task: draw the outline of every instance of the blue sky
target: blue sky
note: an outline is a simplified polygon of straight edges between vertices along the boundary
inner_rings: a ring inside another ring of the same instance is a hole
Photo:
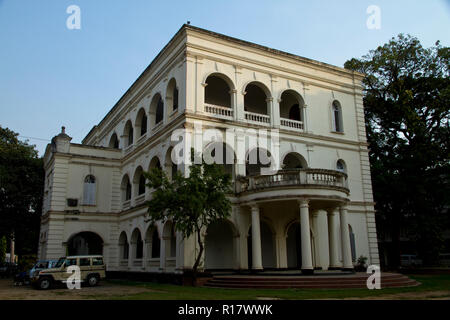
[[[65,125],[74,142],[80,142],[93,126],[98,123],[187,19],[193,25],[309,58],[339,66],[352,57],[360,57],[400,33],[408,33],[417,37],[425,47],[432,46],[437,39],[447,46],[450,42],[450,0],[410,1],[361,0],[357,1],[274,1],[214,1],[210,1],[78,0],[0,0],[0,125],[19,132],[22,140],[29,136],[29,143],[35,144],[42,155],[49,140]],[[81,30],[70,30],[66,27],[67,7],[74,4],[81,8]],[[381,11],[381,28],[376,30],[366,28],[367,15],[366,10],[369,5],[377,5]]]

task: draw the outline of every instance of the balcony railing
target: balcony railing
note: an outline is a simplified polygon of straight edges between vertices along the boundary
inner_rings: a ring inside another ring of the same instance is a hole
[[[297,131],[302,131],[304,130],[304,126],[302,121],[293,120],[289,119],[281,118],[280,121],[281,127],[282,127]]]
[[[151,268],[159,268],[160,266],[160,258],[151,258],[147,260],[147,266]]]
[[[121,259],[119,263],[119,264],[121,267],[125,267],[128,266],[128,259]]]
[[[145,202],[145,192],[144,194],[138,195],[135,199],[135,205],[139,205]]]
[[[246,111],[245,112],[245,119],[259,124],[263,124],[265,125],[270,124],[270,116],[262,114],[254,113]]]
[[[237,181],[237,193],[260,190],[267,188],[289,186],[307,187],[312,185],[317,186],[341,188],[344,191],[348,192],[347,174],[338,171],[323,169],[296,169],[292,170],[281,170],[272,175],[263,175],[243,177]]]
[[[228,107],[221,106],[210,104],[205,104],[205,111],[206,113],[214,115],[214,117],[225,119],[229,119],[229,120],[233,119],[233,109]]]
[[[131,206],[131,200],[127,200],[123,202],[123,210],[129,209]]]

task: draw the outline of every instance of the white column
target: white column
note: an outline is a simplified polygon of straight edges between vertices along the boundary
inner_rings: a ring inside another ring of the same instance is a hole
[[[345,206],[341,206],[340,209],[340,215],[341,237],[341,242],[343,262],[343,269],[346,270],[353,270],[350,241],[348,225],[347,218],[347,207]]]
[[[316,214],[317,214],[317,226],[316,231],[317,229],[318,247],[319,265],[323,270],[327,270],[329,267],[329,250],[328,229],[327,212],[324,210],[318,210]]]
[[[328,212],[328,224],[329,246],[329,258],[330,262],[329,269],[335,269],[339,268],[338,247],[337,221],[337,214],[334,208]]]
[[[312,259],[311,246],[310,232],[309,211],[309,201],[303,199],[299,201],[300,211],[301,240],[302,260],[302,264],[301,268],[303,273],[313,273]]]
[[[263,269],[262,264],[261,242],[260,229],[260,216],[259,207],[256,205],[251,205],[252,225],[251,227],[252,231],[252,269],[259,270]]]

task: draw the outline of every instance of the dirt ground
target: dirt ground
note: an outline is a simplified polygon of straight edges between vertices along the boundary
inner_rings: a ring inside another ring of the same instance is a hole
[[[79,290],[70,290],[63,286],[50,290],[37,290],[29,286],[14,286],[12,279],[0,279],[0,300],[73,300],[96,299],[97,296],[101,296],[104,299],[108,299],[108,296],[114,296],[129,295],[146,292],[150,292],[153,290],[138,287],[113,284],[103,281],[96,287],[83,287]]]

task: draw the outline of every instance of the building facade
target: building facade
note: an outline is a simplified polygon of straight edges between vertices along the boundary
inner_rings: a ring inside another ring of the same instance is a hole
[[[228,219],[211,225],[203,232],[205,249],[201,267],[207,270],[224,269],[244,270],[279,269],[291,268],[311,272],[315,269],[351,269],[359,256],[367,256],[369,264],[379,264],[376,230],[362,96],[361,74],[187,25],[180,29],[98,125],[93,128],[80,144],[72,143],[64,128],[47,147],[44,159],[46,173],[44,202],[39,249],[39,258],[55,258],[69,254],[104,254],[108,270],[117,271],[179,273],[192,268],[198,248],[194,238],[183,239],[169,220],[150,225],[145,216],[147,208],[144,202],[152,197],[142,173],[154,167],[161,167],[171,177],[177,170],[187,176],[189,169],[188,163],[174,163],[173,158],[179,141],[173,138],[174,133],[181,130],[185,135],[182,141],[200,141],[201,150],[224,150],[228,160],[224,166],[233,178],[232,210]],[[248,137],[253,135],[267,137],[267,146]],[[278,166],[270,171],[263,155]],[[214,128],[215,138],[204,133]],[[243,152],[235,149],[238,144],[244,146]]]

